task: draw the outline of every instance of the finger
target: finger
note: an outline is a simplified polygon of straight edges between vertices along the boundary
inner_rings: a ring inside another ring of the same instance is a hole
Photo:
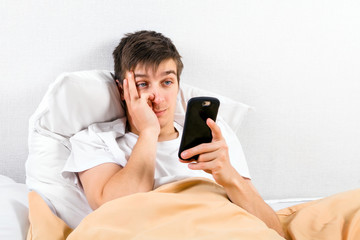
[[[223,137],[221,131],[221,130],[217,124],[210,118],[208,118],[206,122],[209,127],[211,130],[213,138],[214,141],[218,141],[223,139]]]
[[[144,93],[140,95],[140,98],[143,99],[148,102],[152,102],[153,101],[155,97],[153,93]]]
[[[184,159],[188,159],[193,157],[193,156],[215,151],[219,149],[220,147],[220,146],[219,142],[213,142],[211,143],[204,143],[196,146],[192,148],[190,148],[186,150],[181,153],[181,157]]]
[[[197,162],[195,159],[183,160],[180,158],[179,157],[179,161],[183,163],[186,163]]]
[[[127,72],[128,87],[129,91],[130,98],[131,100],[136,99],[140,98],[139,97],[139,95],[137,89],[135,80],[133,72]]]
[[[214,162],[212,161],[208,162],[197,162],[189,163],[188,166],[191,170],[202,170],[206,172],[211,173],[213,168],[214,168]]]
[[[212,151],[210,152],[204,153],[200,155],[199,156],[197,161],[200,162],[208,162],[212,161],[216,159],[218,155],[217,151]]]
[[[153,108],[153,104],[154,96],[152,93],[142,93],[139,98],[141,102],[146,103],[147,103],[147,104],[151,109]]]
[[[205,163],[204,162],[200,163],[194,162],[193,163],[189,163],[188,165],[189,169],[194,170],[203,170],[204,168]]]

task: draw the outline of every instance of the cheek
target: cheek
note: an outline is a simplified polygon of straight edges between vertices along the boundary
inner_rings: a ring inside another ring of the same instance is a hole
[[[176,107],[177,99],[177,95],[174,96],[173,94],[171,97],[170,95],[168,99],[167,100],[167,101],[172,108],[175,109]]]

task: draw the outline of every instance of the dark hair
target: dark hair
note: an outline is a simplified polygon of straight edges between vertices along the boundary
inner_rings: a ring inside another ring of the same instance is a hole
[[[172,59],[175,61],[177,68],[177,79],[180,80],[180,75],[183,68],[183,64],[181,60],[181,57],[171,40],[160,33],[153,31],[136,31],[138,32],[126,34],[124,38],[122,38],[119,44],[113,52],[115,77],[122,83],[122,82],[125,77],[125,72],[134,68],[140,63],[157,68],[162,61],[168,59]]]

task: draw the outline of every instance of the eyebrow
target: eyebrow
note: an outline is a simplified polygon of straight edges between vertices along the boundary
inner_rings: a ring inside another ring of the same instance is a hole
[[[164,76],[172,74],[177,75],[175,71],[173,70],[169,70],[162,73],[163,77]]]
[[[168,70],[163,72],[162,71],[161,76],[166,76],[172,74],[174,74],[176,77],[176,72],[173,70]],[[148,77],[148,76],[147,74],[143,74],[139,73],[141,74],[134,74],[135,79],[137,77]]]

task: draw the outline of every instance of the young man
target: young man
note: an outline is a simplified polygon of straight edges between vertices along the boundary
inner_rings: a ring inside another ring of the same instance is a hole
[[[157,183],[155,179],[163,179],[170,176],[183,175],[189,177],[204,176],[212,179],[223,186],[230,200],[235,204],[241,207],[262,220],[271,228],[283,235],[279,221],[273,210],[265,203],[248,178],[241,176],[241,169],[235,169],[232,164],[229,155],[229,148],[218,125],[208,118],[207,123],[213,134],[213,141],[184,151],[181,155],[186,159],[198,154],[200,158],[195,162],[187,164],[178,160],[177,153],[180,142],[182,127],[174,122],[174,116],[180,77],[183,66],[180,56],[171,40],[158,33],[150,31],[140,31],[125,36],[113,53],[115,64],[115,74],[121,97],[125,104],[127,120],[127,130],[125,135],[118,140],[118,145],[124,153],[126,164],[122,165],[112,161],[103,160],[102,163],[84,171],[79,172],[79,177],[90,206],[95,209],[106,202],[120,197],[140,192],[150,191],[163,183]]]

